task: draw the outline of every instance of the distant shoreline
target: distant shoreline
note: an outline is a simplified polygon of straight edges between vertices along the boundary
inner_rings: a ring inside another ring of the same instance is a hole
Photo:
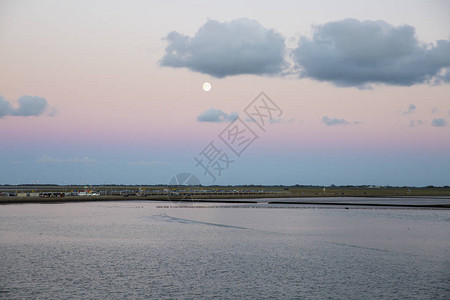
[[[283,196],[271,194],[256,194],[254,195],[203,195],[197,195],[193,198],[180,196],[163,196],[159,195],[147,196],[131,196],[127,197],[119,196],[79,196],[57,197],[46,198],[38,197],[0,197],[0,205],[19,204],[58,204],[69,203],[92,202],[110,202],[143,201],[156,202],[179,203],[220,203],[243,204],[253,204],[264,203],[278,205],[299,205],[338,206],[399,207],[422,208],[439,208],[450,209],[450,196],[368,196],[364,197],[358,196],[344,196],[300,197],[297,195],[283,195]],[[386,200],[393,199],[398,203],[374,203],[370,201],[376,199]],[[443,200],[442,203],[438,203],[426,204],[426,200]],[[415,204],[408,203],[407,200],[425,200],[421,203]],[[405,203],[401,203],[401,199],[405,199]],[[329,200],[334,198],[336,201]]]

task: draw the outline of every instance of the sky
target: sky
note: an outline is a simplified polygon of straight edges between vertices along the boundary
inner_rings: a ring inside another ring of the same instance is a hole
[[[446,1],[115,1],[62,1],[0,0],[0,184],[43,183],[72,184],[166,184],[177,174],[185,172],[195,175],[203,185],[228,185],[251,184],[274,185],[344,185],[439,186],[450,185],[450,17],[450,3]],[[202,88],[206,81],[212,86],[208,92]]]

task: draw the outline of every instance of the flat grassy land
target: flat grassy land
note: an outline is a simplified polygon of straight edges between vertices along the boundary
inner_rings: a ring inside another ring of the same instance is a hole
[[[98,185],[89,187],[89,189],[101,195],[99,196],[73,196],[44,198],[36,197],[0,196],[0,204],[17,203],[45,203],[91,201],[109,201],[142,200],[165,201],[189,199],[218,200],[225,202],[233,202],[233,199],[247,199],[250,203],[257,198],[285,198],[338,197],[375,197],[379,198],[398,197],[438,197],[450,199],[450,187],[378,187],[356,186],[334,186],[330,187],[308,186],[208,186],[185,188],[187,187],[168,187],[174,194],[169,196],[162,192],[168,186],[149,186]],[[85,186],[33,185],[25,186],[0,186],[0,193],[9,192],[20,194],[34,192],[61,192],[84,191]],[[199,190],[204,193],[193,192]]]
[[[450,187],[426,187],[422,188],[412,187],[387,187],[379,188],[357,187],[325,187],[325,191],[323,187],[303,187],[301,188],[293,187],[289,189],[292,194],[296,194],[300,197],[412,197],[429,196],[434,197],[439,196],[446,197],[450,197]]]

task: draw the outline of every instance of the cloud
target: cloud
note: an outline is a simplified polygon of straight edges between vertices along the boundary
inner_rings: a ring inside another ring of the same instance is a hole
[[[433,118],[432,125],[434,127],[446,127],[447,125],[447,123],[445,119],[441,118],[435,118],[434,120]]]
[[[407,110],[402,113],[405,114],[409,114],[413,113],[416,109],[416,106],[414,104],[410,104]]]
[[[138,161],[134,162],[130,162],[127,164],[132,165],[169,165],[173,164],[171,162],[161,161]]]
[[[355,86],[361,88],[370,88],[372,84],[380,83],[390,85],[409,86],[421,83],[428,83],[434,80],[438,82],[450,82],[450,40],[439,40],[433,45],[421,45],[415,36],[415,28],[407,25],[393,26],[383,21],[359,21],[355,19],[346,19],[340,21],[330,22],[315,27],[312,38],[301,37],[298,43],[298,47],[292,51],[292,57],[300,71],[300,77],[309,77],[321,81],[329,81],[338,86]]]
[[[239,115],[235,112],[228,114],[219,109],[211,108],[198,116],[197,119],[200,122],[211,122],[215,123],[224,122],[231,122],[237,119]]]
[[[450,81],[450,68],[448,68],[441,70],[441,71],[437,76],[436,83],[449,83]]]
[[[327,126],[343,125],[347,125],[351,123],[349,122],[344,119],[332,118],[332,119],[325,116],[322,118],[322,122]]]
[[[86,157],[76,157],[67,159],[53,158],[48,155],[44,154],[41,157],[36,160],[36,162],[41,163],[84,163],[88,164],[93,163],[98,163],[98,161],[97,160]]]
[[[0,95],[0,118],[4,118],[3,117],[11,114],[12,110],[12,109],[9,102],[6,100]]]
[[[220,78],[243,74],[269,75],[279,73],[287,65],[284,59],[285,51],[285,45],[284,38],[278,33],[271,29],[266,29],[258,21],[242,18],[223,23],[213,20],[209,20],[199,29],[194,37],[185,36],[175,31],[170,32],[165,38],[168,42],[165,55],[160,61],[160,65],[176,68],[187,68],[193,71],[211,75]]]
[[[0,97],[0,118],[10,115],[13,116],[20,116],[24,117],[31,116],[38,116],[43,114],[49,107],[49,105],[46,99],[41,97],[25,95],[21,97],[17,101],[19,105],[17,109],[11,107],[10,103],[1,96]],[[52,112],[50,115],[52,116],[56,114],[56,112],[52,107]]]
[[[346,19],[314,26],[312,37],[301,37],[296,48],[289,51],[291,56],[286,60],[285,39],[276,31],[264,27],[257,21],[243,18],[224,23],[209,19],[192,38],[175,31],[170,32],[165,38],[168,43],[164,55],[160,61],[160,65],[176,68],[183,68],[220,78],[243,74],[289,76],[293,72],[302,78],[306,77],[318,80],[331,82],[338,86],[352,86],[360,88],[370,88],[375,84],[406,86],[425,83],[430,84],[450,83],[450,40],[439,40],[432,44],[421,43],[415,36],[415,28],[408,25],[394,26],[384,21],[361,21],[354,19]],[[293,65],[288,64],[289,59],[293,60]]]
[[[412,127],[410,128],[418,126],[425,124],[424,123],[422,120],[411,120],[409,123],[409,127]]]
[[[271,119],[270,118],[269,123],[274,124],[279,123],[286,124],[295,122],[295,119],[293,118],[289,119],[279,118],[277,119]],[[253,120],[249,118],[250,121],[254,121]]]
[[[23,96],[18,99],[19,107],[14,111],[13,111],[12,115],[19,116],[37,116],[43,114],[46,109],[48,108],[48,104],[45,98],[28,96]]]

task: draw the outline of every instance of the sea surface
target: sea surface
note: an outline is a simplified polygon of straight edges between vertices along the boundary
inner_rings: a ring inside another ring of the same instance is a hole
[[[275,206],[262,203],[257,205],[188,203],[179,206],[168,203],[130,201],[126,202],[87,202],[83,203],[0,205],[0,299],[121,299],[125,298],[140,299],[403,299],[450,299],[450,210],[428,209],[416,209],[304,206]]]

